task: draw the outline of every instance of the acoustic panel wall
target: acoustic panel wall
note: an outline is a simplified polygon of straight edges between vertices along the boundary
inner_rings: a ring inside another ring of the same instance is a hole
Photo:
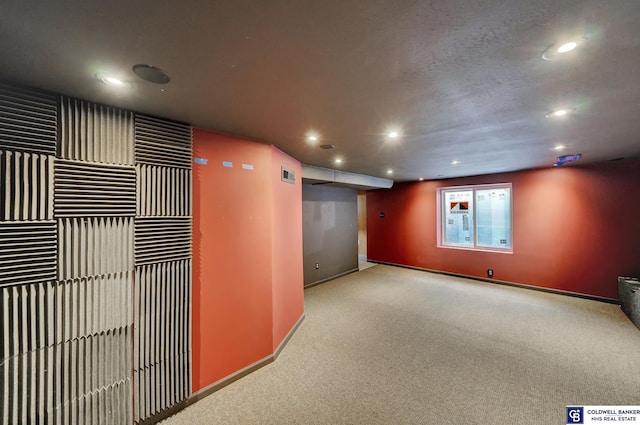
[[[135,285],[134,380],[136,389],[134,411],[134,422],[147,422],[168,409],[185,401],[191,393],[191,247],[191,127],[135,114],[135,154],[137,178],[137,205],[135,223],[135,264],[136,276]]]
[[[56,219],[58,244],[56,285],[54,370],[58,371],[53,383],[53,408],[55,423],[66,424],[84,423],[129,424],[132,420],[132,348],[131,339],[133,330],[132,297],[134,276],[133,255],[133,223],[135,211],[135,170],[131,163],[133,141],[131,113],[68,98],[60,97],[59,118],[60,133],[57,142],[57,157],[54,168],[54,215]]]
[[[135,221],[135,253],[136,265],[140,265],[166,261],[173,261],[179,259],[186,259],[191,257],[191,217],[137,217]]]
[[[136,175],[134,167],[97,164],[78,161],[72,161],[57,159],[55,166],[55,217],[117,216],[134,216],[136,207]]]
[[[130,342],[132,327],[131,300],[132,278],[131,272],[52,283],[32,284],[0,288],[0,357],[0,407],[0,424],[50,423],[55,424],[130,424],[131,370],[131,355]]]
[[[10,150],[47,155],[56,155],[57,130],[57,98],[51,95],[0,84],[0,150]]]
[[[138,185],[137,200],[137,216],[191,216],[191,169],[176,168],[139,164],[136,168]]]
[[[136,421],[150,417],[184,400],[189,396],[191,387],[190,358],[191,337],[190,326],[190,305],[184,301],[191,299],[191,259],[171,262],[165,262],[137,267],[134,312],[136,324],[134,335],[134,344],[136,348],[134,355],[134,381],[139,393],[135,400],[134,415]]]
[[[83,217],[81,218],[64,218],[58,220],[58,279],[62,280],[86,276],[101,275],[124,270],[133,272],[134,266],[133,236],[134,234],[133,217]]]
[[[53,167],[54,157],[50,156],[14,151],[0,151],[0,221],[53,220],[53,199],[51,195],[53,186]]]
[[[127,111],[102,105],[98,105],[76,99],[62,98],[62,104],[60,122],[60,130],[61,134],[58,152],[59,158],[87,161],[98,163],[133,165],[134,161],[133,142],[133,114]]]
[[[136,164],[143,164],[191,169],[192,135],[191,127],[183,124],[177,123],[142,115],[135,115],[135,158]]]
[[[52,314],[44,311],[43,304],[46,285],[53,285],[56,276],[57,232],[53,214],[53,169],[57,132],[57,102],[54,96],[0,84],[0,425],[38,423],[45,423],[48,418],[53,418],[53,368],[47,367],[54,362],[54,335],[46,325]]]
[[[83,101],[0,85],[0,425],[27,424],[128,424],[149,418],[189,397],[191,373],[190,345],[191,255],[191,129],[187,126],[150,117],[134,117],[134,113]]]
[[[7,285],[16,285],[54,280],[56,276],[57,251],[56,234],[56,222],[44,222],[28,221],[26,222],[0,222],[0,286]]]

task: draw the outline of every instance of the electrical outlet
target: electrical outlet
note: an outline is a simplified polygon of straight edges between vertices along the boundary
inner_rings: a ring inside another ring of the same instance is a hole
[[[493,277],[494,272],[493,269],[487,269],[487,273],[488,277]]]
[[[315,263],[315,269],[319,269],[319,263]]]

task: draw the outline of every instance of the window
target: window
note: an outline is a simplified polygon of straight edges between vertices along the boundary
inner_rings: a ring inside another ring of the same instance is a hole
[[[486,250],[512,251],[512,232],[511,213],[512,207],[511,184],[500,184],[496,185],[489,185],[442,188],[438,190],[440,209],[439,217],[440,221],[439,246]]]

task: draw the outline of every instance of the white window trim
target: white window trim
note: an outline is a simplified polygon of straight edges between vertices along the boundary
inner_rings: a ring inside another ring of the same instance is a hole
[[[437,188],[436,193],[437,201],[436,205],[437,209],[437,248],[460,250],[509,254],[513,254],[514,250],[513,227],[514,229],[513,218],[513,205],[514,195],[512,183],[496,183],[492,184],[465,185],[461,186],[449,186]],[[511,232],[510,238],[511,240],[511,247],[507,248],[477,246],[475,191],[480,190],[491,189],[492,188],[510,188],[510,199],[511,203],[510,208]],[[473,211],[474,247],[468,246],[446,245],[443,242],[443,217],[442,192],[453,190],[459,191],[468,190],[473,190]]]

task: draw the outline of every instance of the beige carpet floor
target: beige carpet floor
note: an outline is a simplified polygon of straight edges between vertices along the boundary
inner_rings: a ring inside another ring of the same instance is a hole
[[[164,421],[163,425],[246,424],[520,424],[542,425],[565,424],[565,405],[640,405],[640,333],[616,305],[400,268],[378,265],[305,290],[306,319],[275,362],[228,386]]]

